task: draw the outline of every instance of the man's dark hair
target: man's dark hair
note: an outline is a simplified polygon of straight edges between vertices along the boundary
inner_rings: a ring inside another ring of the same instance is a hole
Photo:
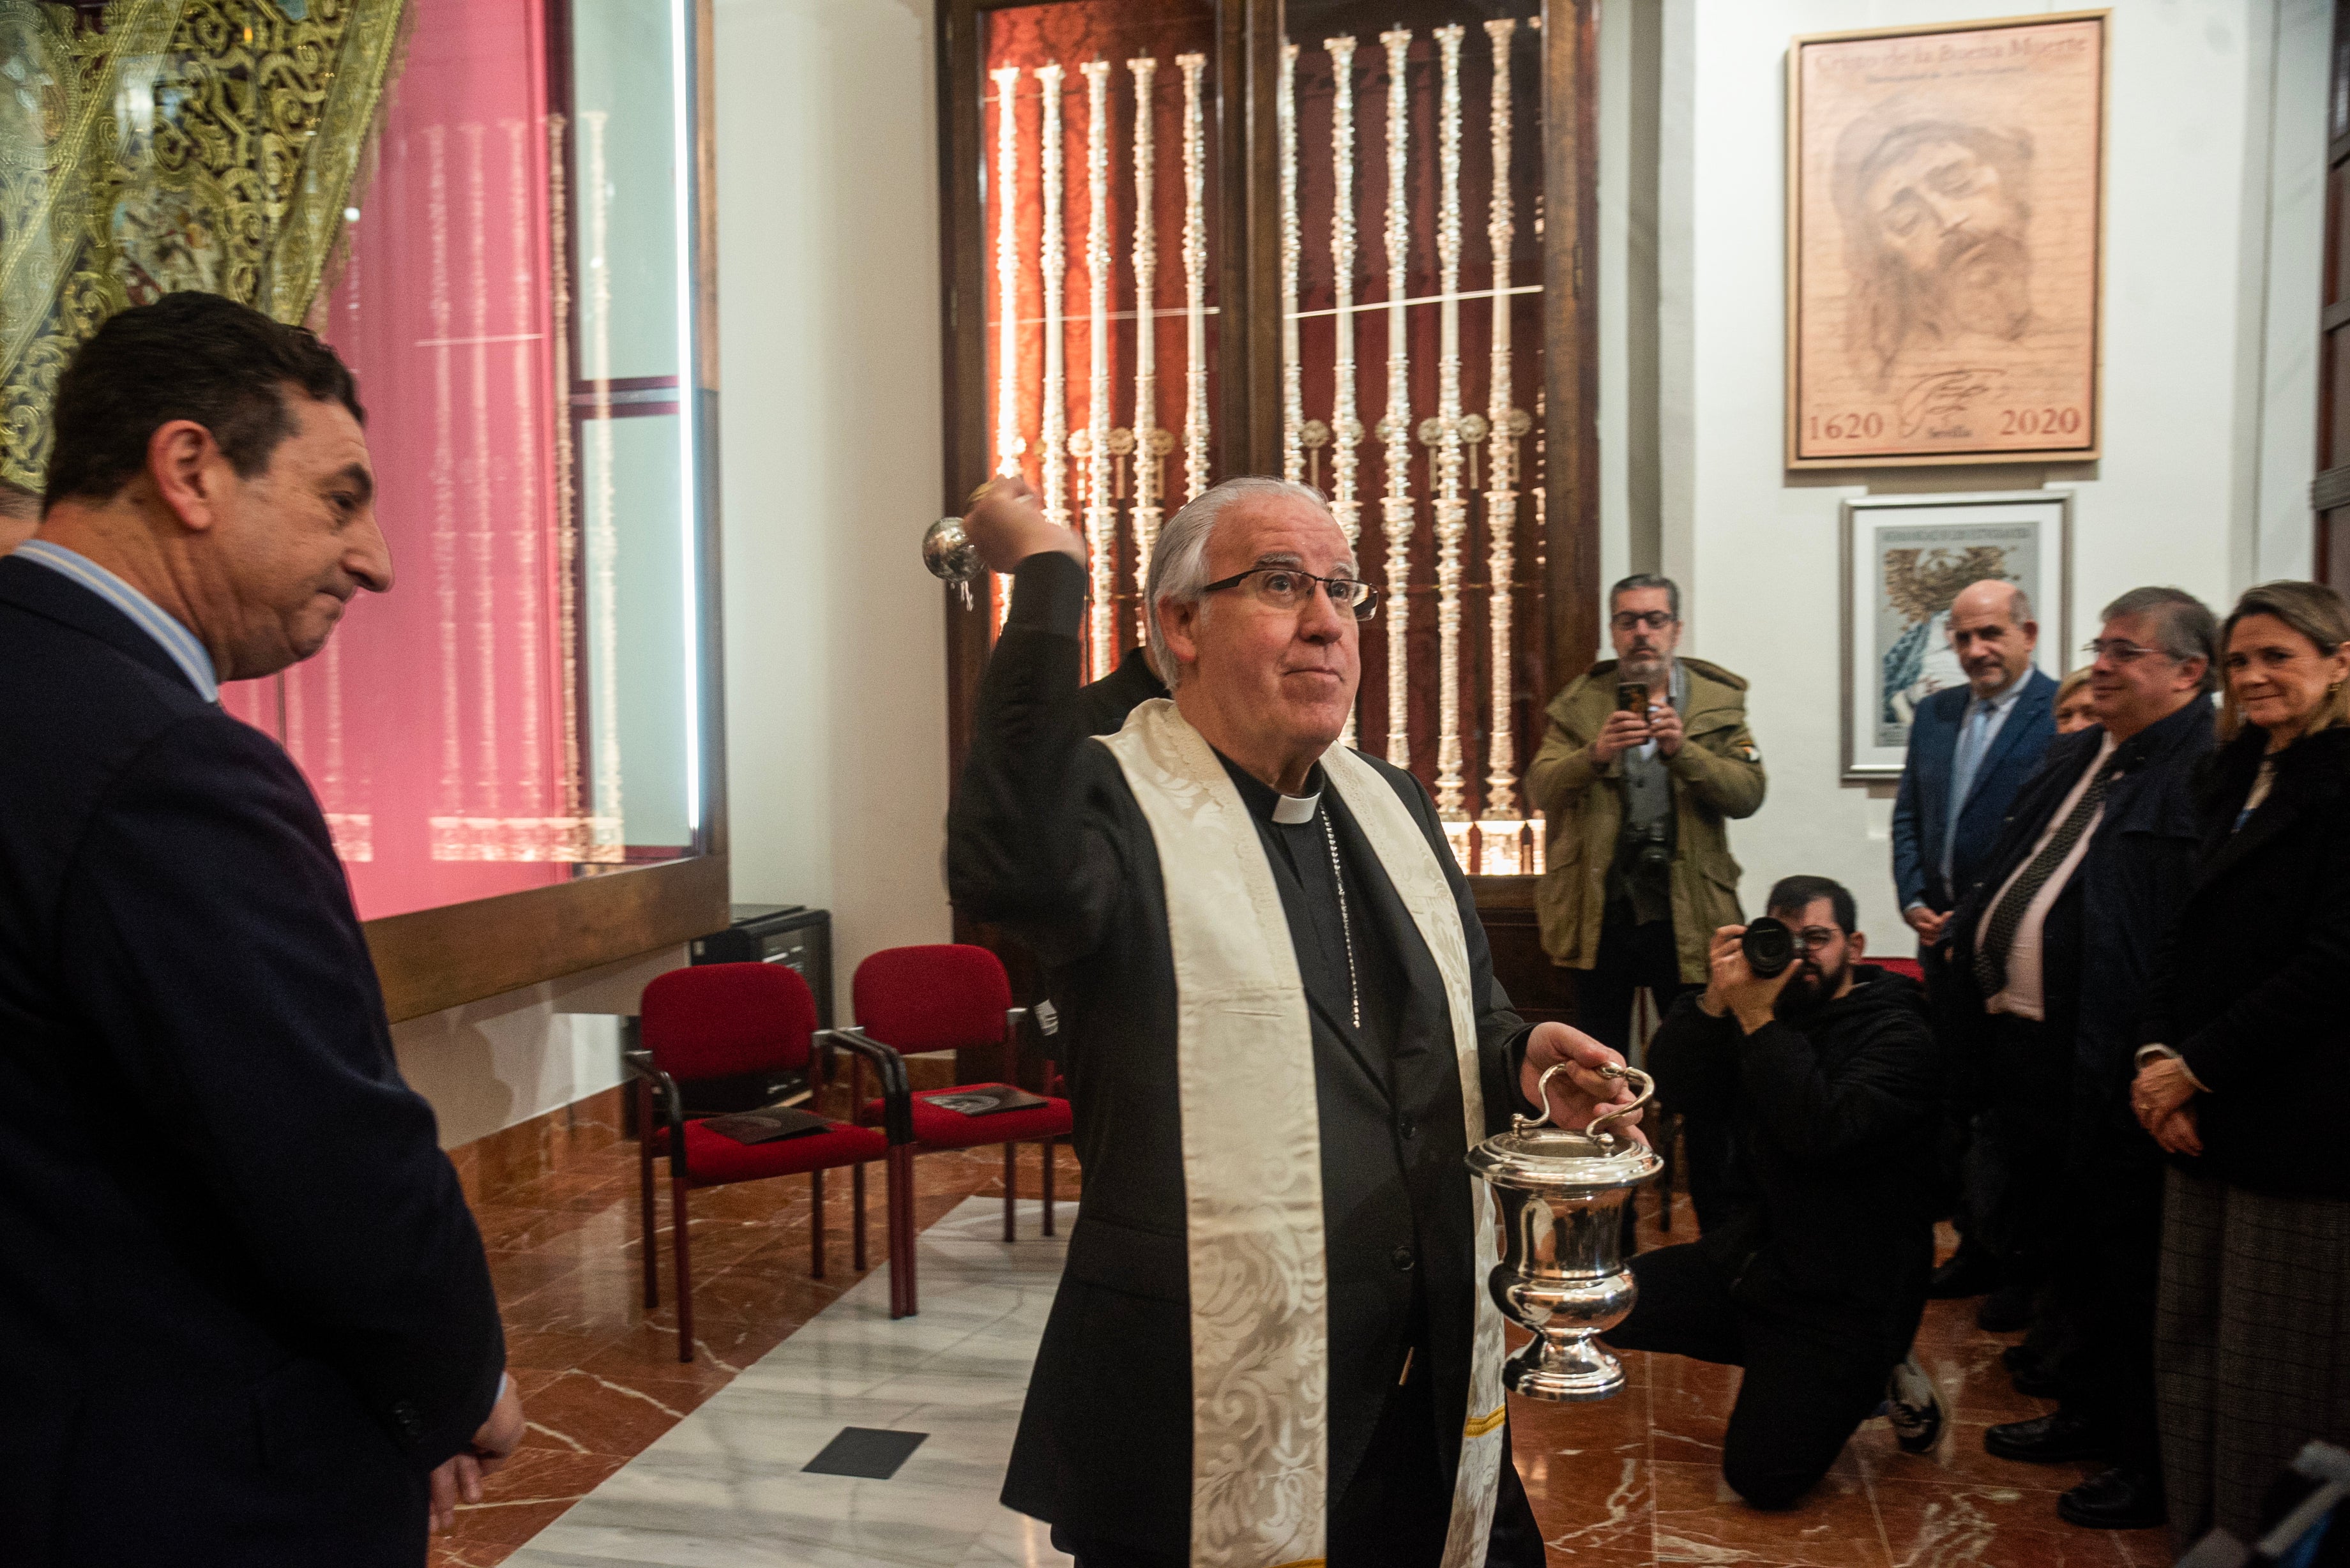
[[[1802,914],[1814,902],[1822,898],[1829,899],[1836,924],[1847,937],[1856,929],[1856,906],[1852,894],[1841,884],[1825,877],[1798,875],[1781,878],[1771,889],[1765,903],[1766,911],[1775,916]]]
[[[1668,594],[1669,612],[1675,620],[1679,620],[1679,595],[1677,584],[1671,579],[1659,574],[1641,573],[1627,576],[1615,584],[1609,592],[1607,602],[1611,617],[1619,597],[1627,592],[1648,589],[1662,589]]]
[[[336,400],[364,423],[353,376],[333,351],[307,328],[284,324],[222,296],[184,290],[115,315],[80,348],[60,379],[52,412],[53,441],[47,475],[44,512],[66,500],[109,501],[146,468],[150,439],[162,424],[186,419],[206,427],[238,475],[248,478],[266,469],[277,446],[295,428],[284,394],[288,383],[317,401]]]
[[[2219,623],[2210,609],[2199,598],[2182,589],[2166,587],[2147,587],[2129,590],[2103,609],[2102,620],[2153,615],[2157,620],[2157,636],[2162,653],[2177,661],[2199,657],[2206,661],[2199,691],[2206,695],[2220,689]]]

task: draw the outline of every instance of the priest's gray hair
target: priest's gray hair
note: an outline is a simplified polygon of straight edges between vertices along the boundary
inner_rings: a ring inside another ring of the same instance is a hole
[[[1197,605],[1208,580],[1206,557],[1209,540],[1226,508],[1236,502],[1288,499],[1303,502],[1326,517],[1332,517],[1326,499],[1319,492],[1302,484],[1264,476],[1241,476],[1222,481],[1180,508],[1160,529],[1151,558],[1145,595],[1148,653],[1157,673],[1171,692],[1180,680],[1180,669],[1164,640],[1157,608],[1164,601]]]

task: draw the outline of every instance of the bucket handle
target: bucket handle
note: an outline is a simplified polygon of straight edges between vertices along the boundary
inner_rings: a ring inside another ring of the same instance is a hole
[[[1638,1092],[1635,1099],[1627,1105],[1612,1106],[1595,1116],[1583,1131],[1596,1141],[1614,1142],[1615,1135],[1606,1129],[1636,1113],[1652,1100],[1655,1087],[1652,1076],[1628,1065],[1610,1064],[1596,1069],[1601,1075],[1611,1079],[1637,1081]],[[1569,1064],[1559,1063],[1544,1070],[1538,1080],[1536,1099],[1541,1112],[1535,1117],[1513,1116],[1513,1130],[1523,1130],[1552,1122],[1546,1093],[1551,1077],[1568,1070]]]

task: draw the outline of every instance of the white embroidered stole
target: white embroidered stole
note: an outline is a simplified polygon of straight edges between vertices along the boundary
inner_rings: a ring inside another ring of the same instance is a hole
[[[1409,914],[1442,977],[1451,1022],[1468,1147],[1473,1147],[1486,1137],[1477,1023],[1464,931],[1454,894],[1421,829],[1386,779],[1352,750],[1334,745],[1322,763]],[[1463,1168],[1469,1184],[1475,1263],[1473,1299],[1476,1303],[1466,1411],[1443,1568],[1477,1568],[1485,1562],[1503,1458],[1506,1406],[1501,1371],[1505,1352],[1502,1316],[1486,1285],[1499,1262],[1493,1200],[1486,1183]]]
[[[1099,738],[1116,757],[1150,827],[1162,870],[1178,1002],[1177,1048],[1184,1167],[1193,1387],[1191,1563],[1201,1568],[1304,1568],[1325,1558],[1328,1484],[1327,1272],[1320,1178],[1320,1144],[1310,1021],[1284,909],[1247,807],[1210,746],[1167,700],[1140,704],[1117,736]],[[1435,957],[1448,993],[1471,1142],[1483,1137],[1482,1095],[1464,936],[1440,866],[1391,787],[1361,758],[1335,746],[1323,762]],[[1483,1285],[1496,1259],[1490,1197],[1463,1168],[1471,1185],[1479,1272],[1470,1406],[1443,1568],[1476,1568],[1489,1536],[1502,1445],[1501,1324]]]

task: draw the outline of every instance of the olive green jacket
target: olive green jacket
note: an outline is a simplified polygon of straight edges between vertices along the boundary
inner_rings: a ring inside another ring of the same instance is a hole
[[[1744,716],[1746,680],[1712,664],[1684,657],[1680,661],[1689,680],[1682,747],[1667,763],[1674,801],[1676,838],[1670,885],[1672,913],[1682,981],[1693,984],[1706,980],[1711,934],[1717,927],[1743,920],[1736,892],[1742,869],[1728,847],[1725,820],[1749,816],[1762,805],[1767,780]],[[1587,970],[1596,964],[1605,906],[1607,876],[1617,851],[1622,812],[1620,762],[1597,763],[1590,744],[1616,706],[1617,664],[1603,660],[1560,692],[1548,706],[1545,739],[1527,774],[1528,795],[1547,818],[1545,872],[1535,895],[1543,944],[1555,965]]]

